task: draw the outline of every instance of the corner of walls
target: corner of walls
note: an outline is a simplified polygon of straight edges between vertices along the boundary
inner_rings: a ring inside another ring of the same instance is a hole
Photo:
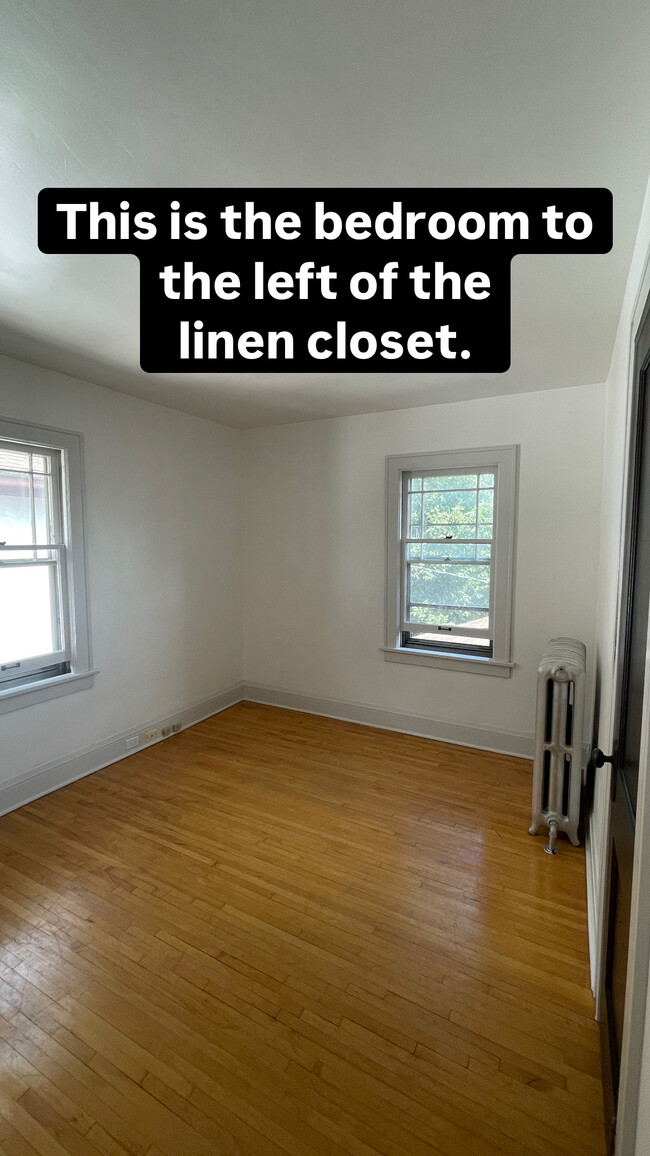
[[[29,423],[81,432],[84,437],[87,564],[94,667],[99,669],[93,688],[5,714],[0,719],[0,785],[109,746],[121,735],[144,729],[146,720],[156,722],[180,714],[242,683],[241,512],[242,432],[94,384],[8,358],[0,358],[0,415]]]
[[[585,573],[584,553],[593,547],[598,501],[585,460],[603,431],[599,386],[583,386],[252,430],[233,430],[88,383],[7,359],[0,362],[0,411],[25,420],[83,431],[86,442],[88,548],[95,657],[101,672],[92,691],[37,706],[38,720],[25,742],[24,712],[3,716],[3,752],[13,749],[19,764],[3,767],[7,784],[20,775],[47,774],[83,754],[85,767],[126,733],[231,692],[233,687],[303,709],[527,757],[532,753],[536,667],[543,645],[553,633],[587,633],[593,620],[587,587],[566,608],[556,589],[541,588],[535,577],[551,547],[577,551]],[[382,659],[384,587],[384,474],[386,454],[486,443],[525,442],[520,500],[522,526],[515,609],[516,670],[511,680],[496,680],[388,665]],[[578,437],[582,458],[571,477],[578,489],[575,508],[559,528],[544,511],[559,504],[567,483],[558,467]],[[541,477],[559,487],[549,499]],[[348,566],[361,542],[360,568]],[[198,505],[202,515],[188,520],[185,511]]]
[[[604,385],[596,384],[307,422],[247,431],[249,466],[246,501],[244,666],[244,683],[295,699],[334,703],[325,712],[347,710],[346,718],[356,719],[362,709],[424,720],[440,734],[482,745],[469,735],[490,731],[490,747],[513,753],[532,750],[538,662],[549,637],[565,634],[583,638],[592,654],[594,647],[595,595],[593,575],[597,567],[600,512],[600,450],[603,434]],[[386,455],[508,443],[521,444],[517,564],[514,613],[514,670],[511,679],[488,679],[478,674],[400,666],[383,661],[385,576],[385,465]],[[564,568],[550,563],[562,557]]]
[[[151,720],[95,745],[90,749],[70,754],[65,757],[40,766],[25,774],[14,776],[0,783],[0,816],[108,766],[136,755],[166,740],[160,735],[152,741],[145,741],[144,734],[152,728],[159,730],[168,725],[176,724],[181,731],[217,714],[242,700],[242,685],[238,683],[209,699],[177,711],[166,718]],[[125,750],[125,740],[135,732],[139,742],[138,748]]]

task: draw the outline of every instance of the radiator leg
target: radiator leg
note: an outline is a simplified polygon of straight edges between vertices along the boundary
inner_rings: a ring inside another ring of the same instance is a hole
[[[559,853],[555,845],[557,836],[558,824],[554,818],[549,821],[549,837],[547,845],[544,846],[544,851],[551,855],[555,855]]]

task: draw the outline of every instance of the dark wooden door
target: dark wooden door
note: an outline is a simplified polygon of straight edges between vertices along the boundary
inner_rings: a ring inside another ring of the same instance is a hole
[[[621,640],[623,648],[621,661],[622,677],[618,713],[618,738],[613,756],[612,773],[612,798],[605,956],[603,1037],[605,1098],[610,1145],[613,1141],[618,1090],[625,1001],[630,913],[646,650],[650,596],[650,308],[646,308],[636,339],[634,370],[635,380],[634,407],[636,432],[631,465],[630,500],[628,504],[625,625]]]

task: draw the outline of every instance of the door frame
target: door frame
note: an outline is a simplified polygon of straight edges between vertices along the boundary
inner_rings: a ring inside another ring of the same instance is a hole
[[[639,765],[639,774],[625,1005],[617,1114],[615,1156],[635,1156],[639,1093],[644,1040],[650,957],[650,617],[646,645],[645,681]],[[630,564],[630,543],[627,523],[633,493],[638,411],[638,379],[635,370],[635,344],[637,336],[650,311],[650,254],[648,254],[634,304],[628,337],[628,374],[625,430],[624,483],[621,507],[621,525],[614,666],[614,699],[610,721],[610,746],[618,737],[617,717],[620,709],[623,677],[623,658]],[[605,969],[604,951],[607,928],[608,887],[602,885],[598,915],[599,927],[594,983],[598,1018],[602,1013],[602,1000]],[[608,812],[603,835],[605,853],[603,882],[609,877],[610,816]]]

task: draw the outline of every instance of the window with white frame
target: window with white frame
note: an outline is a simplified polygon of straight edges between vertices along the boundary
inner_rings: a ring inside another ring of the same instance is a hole
[[[82,509],[81,436],[7,421],[0,421],[0,712],[92,684],[87,611]]]
[[[388,527],[386,657],[393,660],[479,671],[507,677],[513,665],[510,653],[510,633],[517,460],[517,446],[400,456],[388,458]]]

